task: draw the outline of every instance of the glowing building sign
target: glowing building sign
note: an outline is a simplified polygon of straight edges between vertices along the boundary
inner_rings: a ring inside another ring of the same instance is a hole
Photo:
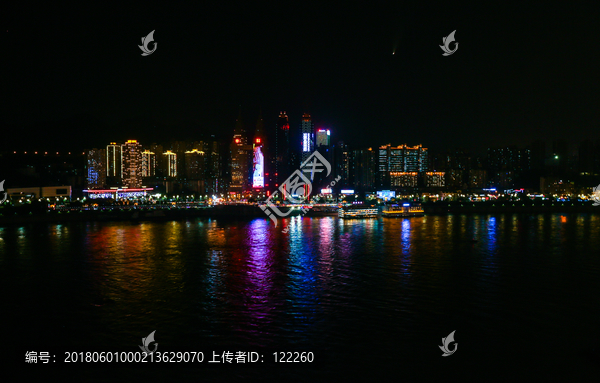
[[[264,156],[262,152],[262,146],[257,146],[254,148],[253,171],[253,188],[264,188]]]
[[[396,194],[395,195],[395,191],[384,190],[382,191],[377,191],[377,197],[382,199],[386,201],[392,198],[395,198]]]
[[[310,133],[303,133],[303,140],[302,142],[303,152],[309,152],[310,150]]]

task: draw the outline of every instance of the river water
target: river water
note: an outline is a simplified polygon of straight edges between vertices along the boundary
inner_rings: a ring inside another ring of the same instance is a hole
[[[588,377],[600,374],[600,214],[540,215],[497,214],[432,216],[404,219],[341,220],[336,217],[311,218],[299,217],[279,221],[277,228],[268,219],[238,220],[202,219],[166,222],[75,222],[68,224],[38,224],[0,228],[0,286],[3,297],[3,330],[10,341],[3,348],[23,372],[43,368],[24,363],[25,351],[50,351],[62,368],[81,372],[83,381],[102,380],[105,373],[118,377],[175,377],[223,381],[248,376],[253,381],[333,381],[343,377],[346,381],[424,379],[433,373],[449,378],[474,374],[479,382],[506,372],[513,377],[536,379]],[[70,364],[62,363],[64,351],[138,351],[143,339],[154,330],[158,351],[202,350],[208,359],[195,366],[174,363],[162,367]],[[257,351],[263,361],[243,366],[223,363],[206,364],[212,351]],[[314,363],[273,363],[273,352],[313,352]],[[455,330],[456,353],[442,358],[442,339]]]

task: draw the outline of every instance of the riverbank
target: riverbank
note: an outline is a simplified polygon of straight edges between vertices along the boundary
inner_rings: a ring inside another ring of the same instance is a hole
[[[145,221],[165,221],[191,219],[199,217],[214,218],[268,218],[258,205],[218,205],[213,207],[191,208],[169,208],[155,209],[143,207],[139,208],[92,210],[77,209],[61,211],[54,210],[19,214],[5,210],[0,216],[0,226],[7,226],[38,222],[45,223],[55,223],[85,221],[128,221],[132,222]],[[554,202],[547,201],[533,203],[511,202],[472,202],[468,203],[460,202],[446,202],[424,203],[422,205],[426,215],[469,214],[512,214],[516,213],[529,214],[560,213],[583,213],[600,214],[600,206],[595,206],[590,202]],[[300,210],[292,212],[289,216],[296,216],[300,214]]]

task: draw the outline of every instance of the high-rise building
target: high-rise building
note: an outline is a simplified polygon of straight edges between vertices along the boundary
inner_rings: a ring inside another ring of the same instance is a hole
[[[363,192],[368,191],[375,191],[377,187],[376,183],[377,165],[377,159],[376,152],[371,148],[366,149],[356,150],[352,151],[350,175],[351,183],[347,186],[352,186],[356,189]]]
[[[141,167],[142,177],[154,177],[156,172],[156,157],[155,153],[149,150],[145,150],[141,153],[142,159],[142,163]]]
[[[379,171],[380,183],[383,187],[400,186],[412,186],[412,173],[417,173],[427,171],[429,167],[428,150],[420,145],[410,147],[405,144],[393,147],[389,144],[379,147]],[[403,173],[411,173],[407,175]],[[392,173],[396,173],[394,176]]]
[[[203,180],[205,177],[205,152],[197,149],[193,149],[193,150],[185,152],[185,158],[186,170],[185,175],[188,180]]]
[[[191,191],[202,194],[206,194],[205,186],[206,166],[206,157],[205,152],[195,148],[185,152],[185,168],[186,186]]]
[[[541,170],[544,168],[546,157],[546,142],[542,140],[538,140],[531,143],[529,147],[531,152],[531,166],[533,170]]]
[[[164,167],[165,171],[166,171],[165,176],[170,177],[177,177],[178,174],[177,169],[177,154],[171,151],[172,150],[167,150],[167,151],[163,153],[163,158],[165,163]]]
[[[301,156],[301,164],[313,153],[315,148],[314,139],[314,125],[312,121],[309,113],[304,113],[302,117],[301,126],[300,130],[302,139]]]
[[[248,145],[244,127],[241,118],[241,112],[235,124],[233,139],[230,145],[230,149],[231,161],[230,165],[231,169],[231,176],[230,191],[235,192],[242,192],[248,190],[248,185],[250,170],[250,160],[253,149],[252,145]]]
[[[552,165],[560,171],[566,171],[568,167],[569,163],[569,146],[566,140],[561,138],[552,141],[552,153],[553,157],[550,163]]]
[[[328,147],[330,146],[330,130],[328,129],[318,129],[316,133],[316,147],[318,148],[323,146]]]
[[[142,146],[135,140],[129,140],[121,146],[122,181],[124,187],[133,188],[138,188],[142,186],[142,175],[141,171],[142,161]]]
[[[344,186],[349,186],[350,182],[351,158],[350,151],[348,145],[341,140],[334,149],[334,162],[335,176],[341,176],[341,179],[337,183]]]
[[[432,188],[436,188],[445,187],[445,172],[425,172],[424,183],[425,187]]]
[[[88,189],[97,189],[105,187],[106,181],[107,168],[106,165],[106,149],[97,149],[95,148],[87,151],[87,180],[86,185]]]
[[[253,188],[263,189],[267,185],[265,181],[266,177],[266,168],[267,158],[266,160],[267,148],[266,135],[264,131],[264,123],[261,115],[257,122],[254,136],[252,144],[253,150],[253,156],[251,178],[252,176],[251,183]]]
[[[418,172],[396,172],[392,171],[390,174],[390,187],[417,187],[418,179]]]
[[[223,160],[223,153],[226,151],[222,149],[223,143],[216,139],[213,134],[210,138],[200,141],[195,142],[192,151],[203,152],[203,183],[201,187],[205,190],[202,193],[209,195],[225,193],[228,191],[222,188],[227,184],[223,178],[222,172],[223,168],[222,164]],[[188,162],[188,158],[193,162],[193,157],[187,157],[186,153],[186,167],[189,167]]]
[[[107,146],[106,151],[107,158],[105,163],[107,168],[107,177],[114,177],[119,179],[122,177],[121,154],[121,145],[114,142],[112,142]]]
[[[480,169],[472,169],[468,171],[468,187],[473,188],[485,188],[487,185],[487,171]]]
[[[589,139],[584,139],[581,143],[579,147],[579,162],[578,171],[581,173],[594,174],[597,170],[595,165],[596,153],[596,149],[593,140]]]
[[[274,172],[275,188],[279,187],[291,174],[291,158],[290,135],[290,127],[288,117],[285,111],[279,113],[276,129],[275,156],[275,167]]]

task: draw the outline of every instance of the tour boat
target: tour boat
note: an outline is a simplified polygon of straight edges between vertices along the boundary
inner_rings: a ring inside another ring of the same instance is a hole
[[[378,208],[369,206],[349,206],[347,207],[343,207],[338,210],[339,217],[344,219],[355,218],[378,218]]]
[[[381,214],[385,217],[411,217],[422,216],[424,215],[424,211],[420,203],[414,202],[405,202],[401,204],[396,204],[386,205]]]

